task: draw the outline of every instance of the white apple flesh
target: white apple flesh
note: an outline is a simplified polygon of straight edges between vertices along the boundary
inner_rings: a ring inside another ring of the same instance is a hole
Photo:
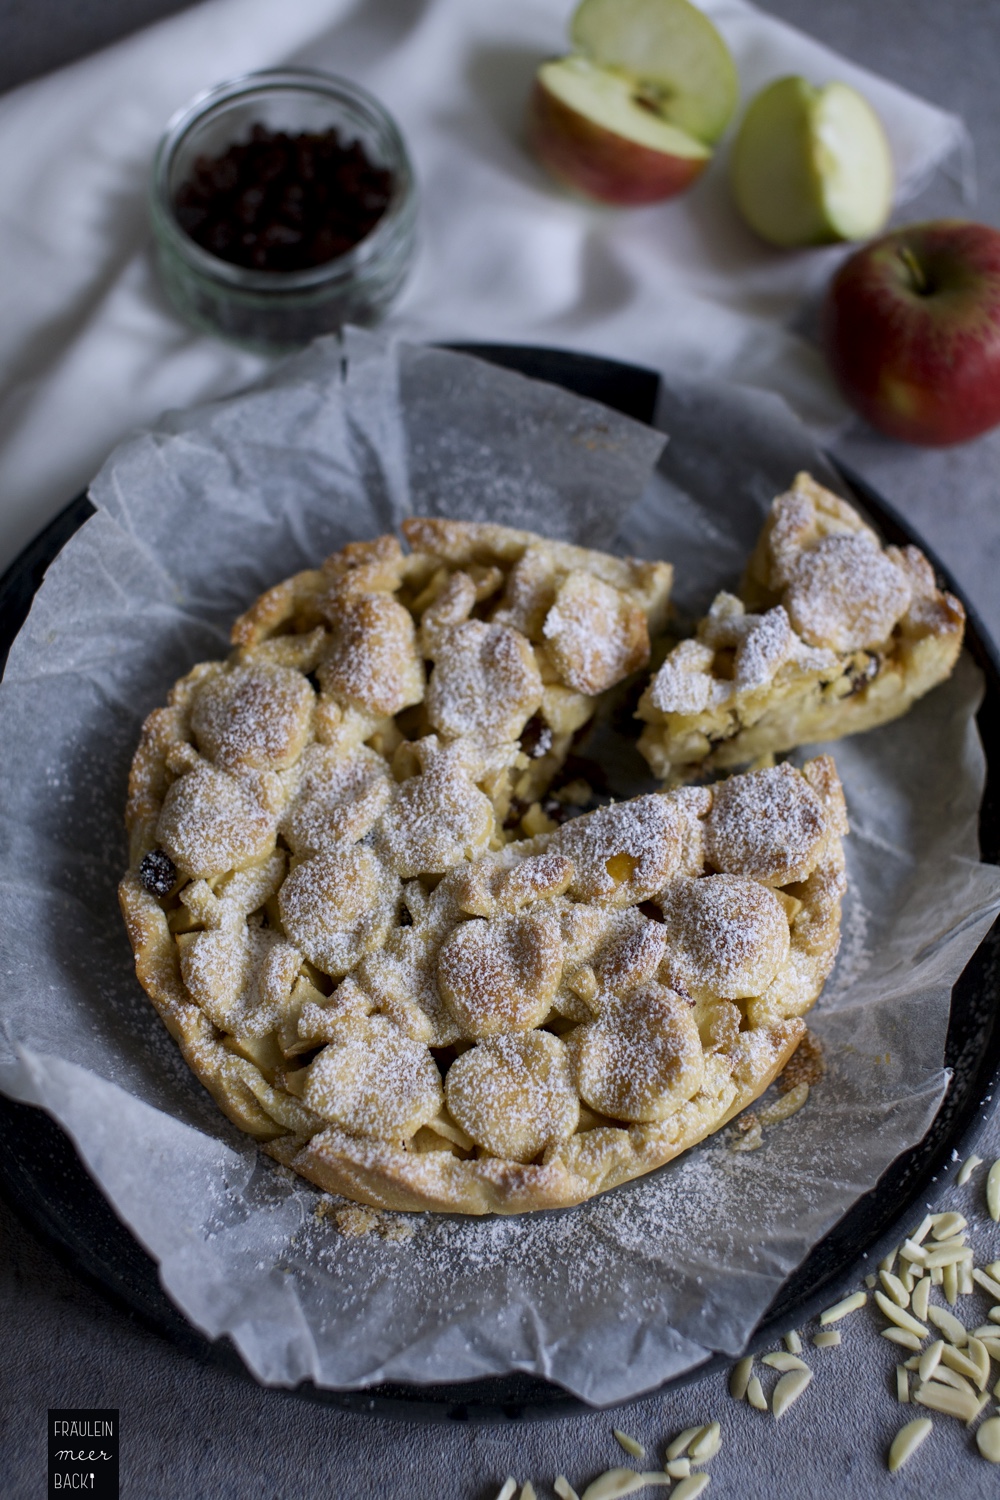
[[[529,111],[529,140],[538,159],[560,181],[595,201],[618,206],[634,206],[663,200],[687,189],[703,170],[711,156],[710,148],[673,124],[637,98],[634,82],[624,75],[602,68],[577,55],[542,64],[537,74]]]
[[[739,95],[738,74],[729,49],[709,18],[688,0],[582,0],[571,20],[570,37],[575,50],[603,68],[619,72],[635,81],[638,89],[663,118],[709,146],[719,139],[733,114]]]
[[[891,151],[879,118],[867,101],[851,86],[837,82],[816,88],[803,78],[791,75],[767,86],[751,102],[734,143],[731,161],[731,180],[737,204],[748,225],[768,243],[787,248],[867,238],[883,228],[891,211],[894,179]]]

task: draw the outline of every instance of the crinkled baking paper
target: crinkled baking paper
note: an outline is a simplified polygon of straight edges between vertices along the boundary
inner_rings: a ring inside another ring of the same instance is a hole
[[[454,1381],[520,1370],[546,1376],[593,1403],[621,1402],[723,1351],[736,1354],[793,1266],[902,1150],[924,1134],[946,1089],[942,1063],[951,987],[1000,907],[1000,871],[979,863],[975,829],[985,770],[973,718],[981,685],[968,661],[901,723],[834,746],[852,823],[842,958],[810,1022],[823,1040],[830,1069],[799,1116],[766,1132],[762,1150],[735,1154],[728,1131],[653,1174],[571,1210],[510,1218],[416,1215],[409,1239],[345,1238],[318,1209],[323,1195],[266,1159],[226,1121],[186,1068],[136,981],[114,891],[127,859],[122,819],[127,771],[144,716],[195,661],[225,654],[229,621],[262,589],[350,540],[383,532],[413,511],[484,518],[675,562],[678,607],[694,611],[738,576],[769,500],[803,465],[835,484],[820,456],[777,399],[718,386],[664,387],[658,421],[669,440],[600,407],[459,354],[399,347],[356,334],[319,343],[242,397],[167,418],[117,449],[91,489],[98,511],[54,562],[13,651],[0,696],[3,993],[0,1002],[0,1087],[44,1108],[66,1129],[117,1212],[156,1259],[166,1292],[210,1338],[228,1334],[261,1382],[352,1387],[380,1381]]]

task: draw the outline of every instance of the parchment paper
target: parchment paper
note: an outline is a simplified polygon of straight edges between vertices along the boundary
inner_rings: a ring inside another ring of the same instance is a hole
[[[142,718],[193,661],[225,653],[229,621],[262,588],[353,538],[381,532],[410,510],[489,518],[675,561],[679,607],[697,610],[716,587],[734,583],[769,500],[803,464],[832,480],[805,433],[776,398],[705,384],[665,388],[659,420],[672,438],[650,480],[663,439],[605,409],[466,358],[355,336],[321,342],[244,396],[167,419],[116,450],[91,490],[99,510],[53,564],[12,654],[0,697],[3,992],[0,1008],[0,1087],[44,1107],[63,1125],[118,1213],[159,1262],[164,1287],[209,1337],[228,1333],[257,1378],[274,1384],[457,1380],[522,1369],[544,1375],[597,1404],[628,1399],[721,1350],[736,1354],[787,1273],[898,1153],[923,1135],[944,1093],[942,1062],[951,986],[1000,907],[1000,871],[977,863],[976,818],[985,768],[973,721],[980,683],[969,661],[901,723],[833,747],[851,812],[843,955],[810,1024],[823,1038],[830,1070],[795,1121],[770,1129],[759,1152],[735,1155],[728,1132],[658,1172],[573,1210],[509,1219],[415,1216],[410,1239],[344,1238],[318,1210],[323,1196],[262,1156],[223,1117],[186,1069],[136,982],[114,895],[126,858],[121,820],[127,771]]]

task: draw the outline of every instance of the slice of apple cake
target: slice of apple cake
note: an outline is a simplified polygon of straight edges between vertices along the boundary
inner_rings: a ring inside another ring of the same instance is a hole
[[[913,702],[950,675],[962,643],[965,615],[959,600],[938,589],[930,563],[916,547],[884,546],[856,510],[803,472],[788,491],[775,499],[737,595],[720,592],[693,637],[674,646],[639,701],[639,715],[646,723],[638,745],[657,776],[675,783],[705,772],[745,765],[768,755],[870,729],[903,714]]]

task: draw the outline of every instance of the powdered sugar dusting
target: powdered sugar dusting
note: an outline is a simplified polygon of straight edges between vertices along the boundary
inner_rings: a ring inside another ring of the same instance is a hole
[[[884,645],[910,604],[911,588],[905,572],[883,553],[877,542],[866,533],[828,536],[803,553],[795,565],[783,600],[793,627],[809,645],[847,652]]]

